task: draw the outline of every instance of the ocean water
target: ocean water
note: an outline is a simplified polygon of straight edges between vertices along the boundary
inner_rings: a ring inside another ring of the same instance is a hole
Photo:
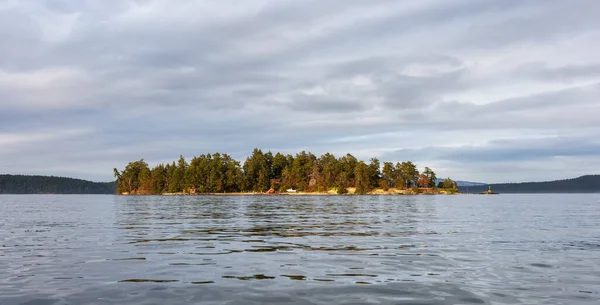
[[[376,196],[220,196],[154,197],[42,195],[0,196],[0,305],[25,304],[414,304],[600,304],[600,194],[545,195]]]

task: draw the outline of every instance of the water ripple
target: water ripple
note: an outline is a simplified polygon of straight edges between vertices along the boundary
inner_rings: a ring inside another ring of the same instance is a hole
[[[600,304],[600,265],[598,260],[600,215],[597,195],[503,195],[499,196],[369,196],[293,197],[213,196],[181,197],[53,196],[0,196],[0,268],[4,277],[0,280],[0,304],[102,304],[115,303],[138,304],[156,303],[309,304]]]

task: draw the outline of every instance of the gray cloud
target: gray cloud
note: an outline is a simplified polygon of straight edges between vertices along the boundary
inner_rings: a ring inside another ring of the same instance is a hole
[[[480,146],[438,147],[433,146],[416,149],[403,149],[390,153],[390,158],[398,159],[402,156],[412,159],[425,157],[427,158],[468,163],[473,163],[502,162],[509,161],[514,162],[534,160],[540,160],[558,157],[572,157],[585,156],[596,157],[600,156],[600,142],[594,140],[587,137],[576,137],[558,137],[523,139],[510,139],[494,140]],[[393,154],[398,156],[391,156]]]
[[[594,0],[574,7],[570,1],[556,0],[541,3],[510,0],[344,1],[177,1],[107,1],[93,2],[61,0],[43,1],[0,1],[0,123],[0,172],[62,174],[97,180],[111,180],[111,168],[142,157],[153,163],[220,150],[242,159],[255,147],[292,152],[304,149],[320,152],[352,153],[361,158],[379,156],[399,161],[409,157],[462,180],[512,180],[516,175],[502,169],[513,168],[523,178],[561,178],[560,165],[599,164],[598,145],[581,135],[600,135],[597,115],[600,111],[600,63],[595,52],[600,46],[600,5]],[[499,172],[493,177],[477,163],[483,163]],[[537,165],[537,176],[528,174]]]
[[[600,78],[600,64],[580,65],[571,65],[556,67],[550,67],[546,64],[538,62],[539,63],[531,63],[523,66],[518,69],[518,72],[536,78],[543,80],[552,81],[571,83],[578,80],[584,79],[596,79]]]

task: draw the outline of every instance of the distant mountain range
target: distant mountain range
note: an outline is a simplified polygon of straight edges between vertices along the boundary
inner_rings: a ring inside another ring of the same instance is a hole
[[[63,177],[45,176],[8,175],[0,175],[0,194],[115,194],[115,186],[114,182],[94,182],[83,180]]]
[[[477,182],[460,181],[456,181],[458,187],[466,186],[464,187],[479,186],[484,186],[488,184]]]
[[[489,184],[478,182],[460,181],[455,181],[459,187],[466,186],[486,186]],[[445,180],[439,178],[435,180],[436,186],[439,182],[443,182]]]
[[[587,175],[576,178],[561,180],[542,182],[509,183],[493,184],[465,185],[459,185],[459,191],[462,192],[477,193],[487,191],[490,186],[494,192],[503,193],[593,193],[600,192],[600,175]]]

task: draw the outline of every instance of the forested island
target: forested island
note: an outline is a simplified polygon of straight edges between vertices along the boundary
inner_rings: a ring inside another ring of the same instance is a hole
[[[380,161],[374,158],[368,163],[360,161],[348,154],[339,159],[328,153],[317,158],[310,153],[300,153],[295,156],[278,154],[263,153],[257,149],[242,166],[226,154],[211,154],[193,158],[189,164],[181,156],[177,163],[161,164],[151,168],[142,160],[129,163],[122,173],[115,169],[117,182],[95,182],[65,177],[30,175],[0,175],[0,194],[137,194],[141,195],[160,194],[184,194],[229,193],[244,194],[249,192],[260,193],[286,193],[290,189],[299,194],[339,194],[349,193],[364,194],[400,194],[477,193],[486,192],[491,187],[493,191],[501,193],[581,193],[600,192],[600,175],[589,175],[571,179],[542,182],[536,182],[464,185],[448,178],[444,180],[437,179],[436,174],[428,167],[420,174],[413,162],[392,163],[384,161],[382,169],[378,171]]]
[[[444,192],[453,193],[457,192],[457,184],[449,178],[436,184],[437,178],[435,172],[427,166],[421,173],[415,164],[409,161],[393,163],[389,162],[381,162],[376,158],[371,158],[369,163],[359,160],[350,154],[337,158],[329,152],[318,157],[311,153],[303,151],[295,155],[267,152],[255,148],[251,155],[242,164],[226,154],[216,153],[197,156],[192,158],[189,163],[181,155],[177,162],[157,165],[151,168],[143,159],[129,163],[122,171],[114,169],[117,194],[142,195],[165,194],[182,194],[257,193],[321,193],[330,194],[407,193],[437,193]]]
[[[76,179],[63,177],[47,176],[10,175],[0,175],[0,194],[115,194],[115,184],[112,182],[105,183],[101,182],[93,182],[80,179]]]
[[[477,193],[487,191],[489,186],[495,191],[502,193],[595,193],[600,192],[600,175],[587,175],[576,178],[542,182],[505,183],[474,186],[459,186],[459,191],[468,193],[472,192]]]

